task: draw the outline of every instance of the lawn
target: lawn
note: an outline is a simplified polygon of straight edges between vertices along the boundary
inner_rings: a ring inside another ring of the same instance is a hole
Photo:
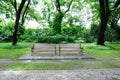
[[[116,58],[120,58],[120,43],[111,43],[113,44],[109,43],[106,43],[105,46],[99,46],[94,43],[86,43],[82,44],[82,45],[84,49],[84,52],[89,54],[96,58],[100,58],[109,59]]]
[[[120,43],[111,43],[113,44],[109,43],[106,43],[105,46],[98,46],[94,44],[96,43],[81,43],[81,45],[84,49],[84,53],[90,54],[91,55],[96,58],[102,58],[107,59],[116,58],[120,58]],[[18,58],[24,54],[32,52],[31,51],[30,49],[32,45],[32,43],[17,43],[19,44],[15,46],[11,46],[11,43],[0,43],[0,59],[20,59]]]
[[[0,70],[66,70],[87,69],[96,69],[113,68],[120,68],[120,62],[118,61],[113,62],[103,61],[104,62],[98,61],[99,62],[91,61],[72,61],[70,62],[47,62],[29,63],[22,62],[9,64],[8,62],[8,64],[4,64],[0,65]],[[105,46],[98,46],[94,44],[96,43],[81,43],[81,45],[84,49],[84,53],[86,53],[91,55],[95,57],[96,58],[108,59],[115,58],[120,58],[120,47],[119,43],[115,43],[111,44],[110,43],[106,43]],[[15,46],[11,46],[11,43],[0,43],[0,59],[20,59],[18,58],[24,54],[32,52],[31,51],[30,48],[31,50],[32,43],[17,43],[19,44]],[[57,47],[58,49],[58,44]]]
[[[26,53],[30,53],[30,51],[31,43],[17,43],[19,44],[15,46],[11,46],[11,43],[0,43],[0,59],[19,59],[19,57]]]
[[[113,62],[101,62],[87,61],[88,62],[80,61],[72,62],[74,61],[70,62],[56,62],[58,63],[54,62],[47,62],[41,63],[43,62],[39,63],[15,63],[7,65],[2,66],[1,64],[0,66],[0,70],[73,70],[88,69],[104,69],[108,68],[106,69],[111,68],[120,68],[120,62],[119,61]]]

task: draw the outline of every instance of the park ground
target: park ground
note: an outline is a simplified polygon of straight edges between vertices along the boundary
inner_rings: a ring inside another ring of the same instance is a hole
[[[35,61],[29,60],[19,60],[20,57],[25,54],[31,52],[31,47],[33,43],[17,43],[19,44],[15,46],[11,46],[11,43],[0,43],[0,80],[120,80],[120,43],[106,43],[105,46],[98,46],[94,44],[96,43],[81,43],[81,45],[84,49],[84,53],[88,54],[95,58],[96,59],[89,59],[71,60],[33,60]]]
[[[0,66],[0,70],[67,70],[90,69],[98,69],[115,68],[120,68],[120,45],[119,41],[118,43],[106,43],[105,46],[98,46],[94,43],[81,43],[81,45],[84,49],[84,53],[88,54],[95,58],[95,59],[72,60],[53,60],[31,61],[28,60],[24,61],[19,60],[19,58],[23,55],[27,53],[31,53],[31,47],[33,43],[17,43],[19,44],[15,46],[11,46],[11,43],[0,43],[0,61],[1,65]]]

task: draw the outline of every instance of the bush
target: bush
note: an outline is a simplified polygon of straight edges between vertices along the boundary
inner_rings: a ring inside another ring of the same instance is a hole
[[[111,42],[116,41],[117,37],[117,34],[115,30],[109,27],[108,27],[105,33],[105,39],[106,41],[110,41]]]
[[[62,34],[69,35],[70,36],[83,37],[83,33],[85,29],[83,27],[79,26],[73,26],[71,27],[63,27],[62,30]]]
[[[36,32],[38,32],[38,30],[36,29],[26,29],[25,32],[25,34],[20,36],[20,39],[23,40],[30,42],[34,42],[37,38],[37,34],[40,34]]]
[[[6,24],[2,26],[1,25],[0,32],[0,41],[8,41],[6,42],[12,41],[12,39],[14,28],[14,22],[11,21]],[[21,25],[19,25],[18,30],[18,36],[23,35],[25,30],[25,27]]]
[[[91,35],[89,30],[86,30],[84,33],[84,41],[88,43],[94,42],[94,37],[92,36]]]
[[[23,40],[30,42],[37,42],[35,41],[39,38],[37,37],[41,37],[42,35],[42,37],[47,35],[48,36],[52,36],[53,34],[52,29],[48,28],[43,28],[45,29],[27,29],[25,30],[25,34],[20,37],[22,41]]]
[[[90,34],[95,38],[97,38],[100,26],[98,24],[92,23],[91,26],[90,30]]]
[[[73,41],[77,38],[73,37],[67,36],[57,35],[55,35],[57,36],[40,36],[37,40],[37,42],[42,43],[56,43],[69,42],[75,42]]]
[[[13,29],[14,23],[12,22],[8,22],[6,25],[2,26],[2,32],[3,30],[2,35],[2,40],[5,41],[12,41]]]

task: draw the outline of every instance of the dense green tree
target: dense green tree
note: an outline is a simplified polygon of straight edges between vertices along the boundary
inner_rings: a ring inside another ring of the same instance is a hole
[[[61,26],[63,18],[65,15],[70,9],[71,3],[72,5],[73,0],[71,0],[66,11],[62,11],[61,9],[61,5],[64,5],[64,1],[62,0],[63,1],[57,0],[56,0],[55,5],[58,12],[55,16],[54,20],[53,21],[53,29],[55,34],[61,34]]]

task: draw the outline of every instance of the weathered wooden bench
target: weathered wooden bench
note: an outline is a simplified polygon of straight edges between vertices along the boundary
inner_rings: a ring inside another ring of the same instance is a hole
[[[56,44],[33,44],[32,48],[31,49],[32,54],[31,55],[43,53],[52,53],[56,55]]]
[[[83,53],[83,48],[78,44],[59,44],[59,55],[67,53],[72,53],[70,54],[76,53],[80,55],[84,54]]]

